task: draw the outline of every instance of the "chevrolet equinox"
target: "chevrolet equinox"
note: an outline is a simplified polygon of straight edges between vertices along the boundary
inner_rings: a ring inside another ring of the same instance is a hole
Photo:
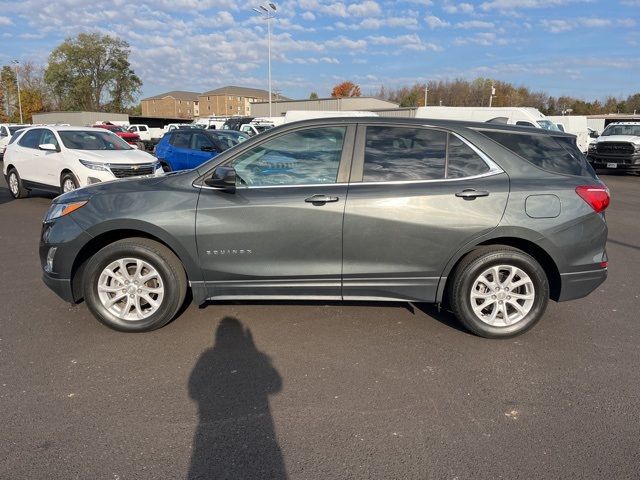
[[[148,331],[165,325],[179,312],[189,288],[196,304],[219,300],[347,300],[445,303],[469,330],[484,337],[509,337],[526,331],[542,317],[549,299],[563,301],[585,297],[607,278],[605,210],[609,203],[609,192],[577,148],[574,136],[558,132],[503,125],[418,119],[366,118],[315,119],[277,127],[232,148],[196,168],[159,177],[114,181],[79,189],[55,198],[43,222],[40,251],[45,283],[66,301],[77,302],[83,299],[94,316],[109,327],[124,331]]]

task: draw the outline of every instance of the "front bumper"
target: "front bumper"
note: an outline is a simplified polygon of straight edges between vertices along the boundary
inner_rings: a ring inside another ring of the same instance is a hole
[[[71,280],[63,278],[56,278],[47,272],[43,272],[42,278],[44,283],[55,293],[62,299],[70,303],[75,303],[72,286]]]
[[[626,171],[640,171],[640,153],[629,155],[607,155],[595,153],[589,153],[587,156],[589,163],[596,169],[604,169]],[[615,163],[615,167],[608,166]]]
[[[565,273],[561,274],[561,290],[558,302],[567,301],[586,297],[605,281],[608,275],[607,267],[598,269],[580,272]]]

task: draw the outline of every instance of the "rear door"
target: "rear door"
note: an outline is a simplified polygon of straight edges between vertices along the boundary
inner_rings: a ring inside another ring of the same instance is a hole
[[[44,153],[39,147],[44,129],[36,128],[28,131],[21,137],[16,146],[15,165],[22,180],[30,182],[43,183],[47,175],[43,171],[43,163]]]
[[[191,168],[191,156],[190,144],[192,132],[189,130],[179,130],[172,133],[166,153],[165,158],[170,165],[173,171],[182,170]]]
[[[230,193],[202,186],[196,220],[196,233],[199,259],[211,298],[306,298],[341,299],[342,249],[342,228],[355,126],[328,124],[289,130],[243,150],[224,164],[235,167],[238,178],[236,192]]]
[[[371,125],[361,125],[358,130],[344,223],[343,299],[399,299],[431,302],[435,300],[440,276],[446,264],[459,248],[497,226],[505,209],[509,190],[508,176],[475,147],[456,134],[432,128]]]

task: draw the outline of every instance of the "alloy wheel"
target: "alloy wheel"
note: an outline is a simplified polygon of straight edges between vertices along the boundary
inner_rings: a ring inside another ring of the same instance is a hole
[[[473,282],[470,295],[471,307],[475,316],[483,322],[491,326],[502,327],[510,326],[524,319],[531,310],[535,300],[535,290],[533,282],[527,273],[521,269],[512,265],[496,265],[485,270]]]
[[[144,319],[154,314],[161,307],[165,293],[164,283],[159,273],[150,263],[138,258],[122,258],[112,262],[104,268],[99,277],[97,288],[98,296],[104,308],[119,319],[127,321],[135,321]]]
[[[9,186],[11,191],[14,196],[17,196],[19,192],[19,184],[17,176],[15,172],[11,172],[9,176]]]

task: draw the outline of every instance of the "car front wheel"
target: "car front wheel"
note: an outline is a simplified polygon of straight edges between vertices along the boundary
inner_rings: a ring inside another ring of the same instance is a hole
[[[68,172],[61,175],[61,187],[60,189],[62,194],[75,190],[79,187],[79,183],[75,176],[71,173]]]
[[[8,171],[7,180],[10,192],[14,199],[25,198],[28,194],[28,190],[24,186],[22,181],[16,169],[12,168]]]
[[[478,335],[489,338],[507,338],[523,333],[534,325],[545,312],[549,297],[549,286],[546,274],[541,266],[534,258],[520,250],[506,246],[486,246],[473,251],[462,260],[454,272],[452,285],[449,291],[450,304],[455,314],[464,326]]]
[[[99,321],[113,329],[130,332],[140,332],[153,330],[162,327],[174,317],[184,302],[187,286],[186,274],[180,260],[165,246],[157,242],[143,238],[130,238],[114,242],[101,249],[89,261],[84,272],[84,297],[90,310]]]

